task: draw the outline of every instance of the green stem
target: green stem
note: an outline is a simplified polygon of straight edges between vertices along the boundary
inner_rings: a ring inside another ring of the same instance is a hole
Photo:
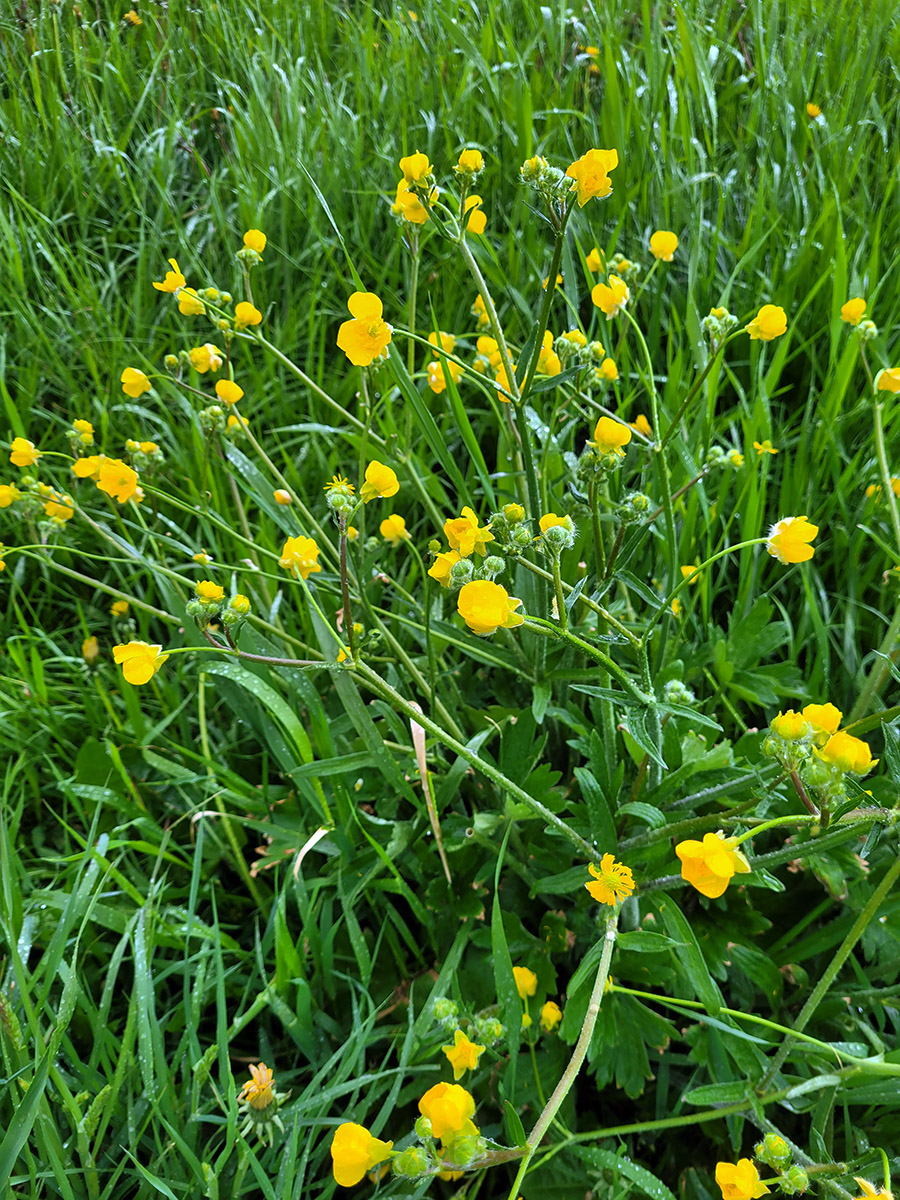
[[[588,487],[588,495],[592,529],[593,542],[595,557],[595,571],[598,581],[606,578],[607,566],[602,527],[600,523],[598,487],[596,480],[591,480]]]
[[[611,658],[598,648],[578,637],[571,632],[535,617],[527,617],[523,626],[531,631],[567,642],[598,663],[606,668],[641,705],[646,707],[653,705],[653,697],[641,691],[622,668]]]
[[[857,721],[865,715],[873,696],[884,683],[890,671],[890,657],[894,650],[900,631],[900,605],[899,603],[889,627],[879,648],[878,657],[872,667],[848,720],[848,725]]]
[[[690,389],[687,396],[660,442],[660,447],[664,448],[699,391],[703,383],[715,364],[718,357],[724,349],[726,345],[743,331],[741,330],[733,333],[723,340],[708,359],[706,364]]]
[[[670,592],[651,618],[648,626],[644,633],[642,640],[647,645],[651,631],[666,611],[670,610],[672,602],[681,590],[687,586],[693,578],[712,564],[727,555],[755,545],[767,544],[768,537],[760,537],[735,544],[717,552],[697,566],[696,570],[689,576],[682,578]]]
[[[614,945],[616,940],[618,909],[614,909],[607,915],[603,949],[582,1029],[570,1060],[555,1089],[539,1117],[528,1138],[528,1151],[518,1174],[523,1178],[530,1157],[538,1147],[549,1126],[569,1092],[587,1055],[607,983]],[[512,1191],[512,1198],[516,1196],[518,1192]]]
[[[760,1086],[760,1091],[769,1086],[781,1068],[789,1052],[794,1035],[802,1032],[821,1002],[853,948],[875,916],[883,900],[889,894],[900,874],[900,856],[896,856],[876,889],[860,913],[805,1003],[794,1024],[791,1036],[787,1037],[775,1057]]]
[[[895,494],[891,485],[891,476],[886,454],[883,423],[883,404],[877,397],[874,404],[874,429],[877,455],[882,482],[882,491],[887,500],[896,543],[900,550],[900,514]]]
[[[557,608],[557,615],[560,627],[564,631],[568,629],[568,614],[565,605],[565,600],[562,585],[560,570],[559,553],[554,553],[552,563],[552,572]]]
[[[640,648],[642,644],[639,638],[599,603],[588,597],[583,592],[579,595],[578,602],[597,614],[607,623],[624,637],[636,648]],[[520,565],[549,582],[553,581],[553,575],[524,557],[520,557],[516,561]],[[574,591],[574,586],[561,579],[562,592],[568,594]]]
[[[482,759],[467,746],[453,737],[433,720],[417,709],[366,664],[360,662],[354,666],[354,674],[395,707],[420,725],[443,745],[462,758],[518,801],[523,803],[574,845],[583,856],[592,861],[597,857],[595,849],[562,819],[536,800],[494,766]]]
[[[409,229],[409,247],[412,258],[412,266],[408,307],[408,323],[410,331],[415,331],[416,325],[416,314],[419,265],[420,261],[417,230]],[[407,350],[407,364],[410,377],[415,373],[415,343],[410,339]]]
[[[667,462],[662,442],[653,444],[653,449],[657,457],[658,471],[665,515],[666,539],[669,562],[669,584],[671,588],[677,568],[677,550],[671,488]],[[627,308],[622,308],[622,312],[631,326],[642,350],[647,366],[647,377],[651,406],[653,430],[659,431],[659,403],[650,351],[639,325]]]
[[[808,823],[816,823],[819,819],[818,814],[807,816],[801,816],[793,815],[770,819],[740,835],[734,839],[728,839],[734,846],[739,845],[748,839],[771,828],[787,824],[794,825]]]
[[[362,422],[323,390],[291,360],[258,332],[254,338],[296,376],[314,394],[340,415],[342,424],[349,424],[362,433],[364,427]],[[370,431],[369,438],[383,448],[387,445],[384,440]]]
[[[553,299],[556,289],[556,279],[559,272],[564,244],[566,225],[571,208],[571,204],[565,210],[556,233],[549,275],[541,308],[537,337],[533,350],[527,373],[521,389],[521,401],[524,403],[530,393],[540,357],[544,335],[548,327]]]

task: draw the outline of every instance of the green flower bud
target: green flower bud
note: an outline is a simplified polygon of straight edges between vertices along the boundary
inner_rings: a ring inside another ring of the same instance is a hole
[[[425,1150],[420,1147],[411,1147],[393,1156],[391,1164],[393,1172],[397,1175],[410,1178],[414,1178],[428,1173],[431,1168],[431,1163],[428,1155]]]
[[[168,371],[173,372],[178,369],[179,361],[178,355],[168,354],[164,358],[164,366]]]
[[[466,1166],[486,1152],[487,1144],[484,1138],[477,1135],[458,1135],[449,1142],[444,1139],[445,1158],[448,1164],[452,1163],[458,1166]]]
[[[415,1132],[417,1137],[424,1141],[433,1137],[433,1128],[430,1119],[424,1116],[420,1116],[416,1121],[414,1126]]]
[[[796,1163],[788,1169],[781,1177],[779,1185],[783,1193],[787,1195],[792,1195],[805,1192],[809,1186],[809,1179],[807,1173]]]
[[[664,687],[663,693],[665,702],[672,704],[677,704],[685,706],[693,705],[696,701],[696,695],[680,680],[675,679],[667,682]]]
[[[782,1171],[791,1164],[792,1156],[791,1150],[785,1139],[776,1134],[769,1133],[754,1149],[754,1155],[759,1161],[776,1170]]]
[[[434,1002],[433,1009],[433,1014],[435,1021],[444,1022],[451,1017],[455,1023],[458,1013],[458,1007],[456,1003],[446,997],[441,997]]]
[[[505,563],[504,559],[496,555],[492,555],[485,558],[482,567],[485,577],[491,578],[502,572],[505,567]]]

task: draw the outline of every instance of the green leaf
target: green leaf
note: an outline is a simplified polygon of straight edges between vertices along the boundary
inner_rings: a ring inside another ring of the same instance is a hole
[[[675,941],[674,953],[681,965],[697,997],[710,1015],[717,1015],[722,1007],[721,992],[711,976],[696,937],[690,924],[673,899],[668,896],[661,896],[654,902],[669,934]]]
[[[735,1080],[726,1082],[701,1086],[688,1092],[684,1098],[686,1102],[699,1107],[708,1107],[718,1105],[728,1105],[740,1103],[749,1098],[752,1086],[747,1080]]]
[[[653,1200],[675,1200],[675,1196],[665,1183],[660,1180],[647,1169],[618,1152],[592,1147],[579,1147],[573,1148],[575,1154],[596,1171],[610,1171],[617,1175],[621,1175],[630,1180],[642,1192]]]

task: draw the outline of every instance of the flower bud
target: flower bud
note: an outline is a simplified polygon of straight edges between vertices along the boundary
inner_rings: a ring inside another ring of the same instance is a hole
[[[411,1147],[394,1156],[391,1163],[393,1172],[397,1175],[410,1178],[418,1177],[428,1172],[431,1167],[431,1161],[425,1150],[420,1147]]]
[[[220,300],[223,305],[231,304],[233,298],[230,292],[222,292],[220,295]]]
[[[860,321],[855,330],[862,341],[869,341],[878,336],[878,330],[874,322],[868,318]]]
[[[495,555],[487,556],[482,565],[483,574],[487,578],[492,578],[503,571],[505,567],[505,562],[503,558]]]
[[[416,1136],[423,1141],[433,1137],[433,1127],[430,1119],[424,1116],[417,1117],[414,1127]]]
[[[790,1147],[784,1138],[776,1134],[770,1133],[754,1147],[754,1156],[761,1162],[775,1170],[782,1171],[791,1164],[792,1156]]]
[[[434,1002],[433,1009],[433,1016],[435,1020],[443,1023],[451,1018],[455,1024],[458,1014],[458,1007],[456,1003],[446,997],[441,997]]]
[[[792,1195],[805,1192],[809,1186],[809,1179],[807,1174],[799,1164],[793,1164],[782,1176],[779,1182],[782,1192],[787,1195]]]
[[[638,492],[632,492],[623,499],[619,509],[619,515],[622,521],[627,523],[641,520],[651,507],[651,500],[646,494]]]
[[[496,1017],[488,1017],[486,1018],[476,1018],[474,1022],[476,1041],[488,1045],[492,1045],[500,1041],[505,1035],[506,1029],[502,1022]]]
[[[446,1159],[459,1166],[465,1166],[472,1162],[483,1154],[487,1148],[486,1140],[478,1134],[472,1135],[457,1135],[448,1143],[444,1139],[444,1146],[446,1153]]]
[[[179,365],[179,357],[173,354],[167,354],[164,358],[164,365],[165,369],[171,372],[176,371]]]
[[[512,541],[515,546],[524,548],[529,546],[532,540],[532,536],[526,525],[521,525],[512,530]]]
[[[525,509],[520,505],[516,503],[511,503],[504,506],[502,511],[504,516],[511,526],[519,523],[525,519]]]
[[[453,564],[451,568],[449,578],[450,587],[455,588],[461,588],[473,579],[473,566],[470,560],[463,559]]]
[[[221,407],[217,405],[213,405],[201,411],[199,415],[201,426],[204,430],[222,432],[225,428],[225,415]]]
[[[226,318],[219,318],[214,323],[217,329],[223,332],[229,332],[232,328],[232,322]]]
[[[692,690],[685,685],[681,680],[674,679],[668,681],[664,686],[663,692],[665,703],[676,704],[686,706],[693,705],[696,701],[696,697]]]

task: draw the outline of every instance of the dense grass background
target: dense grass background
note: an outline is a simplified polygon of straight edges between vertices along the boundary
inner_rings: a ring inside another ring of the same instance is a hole
[[[648,262],[648,233],[669,227],[682,239],[676,263],[657,272],[639,308],[670,417],[705,354],[699,318],[720,303],[745,319],[770,300],[789,312],[789,333],[766,349],[737,342],[717,390],[691,412],[674,448],[679,481],[696,474],[712,442],[744,451],[748,464],[693,489],[678,516],[681,562],[758,535],[782,514],[806,512],[822,528],[814,562],[786,573],[754,550],[714,567],[659,651],[662,675],[683,677],[728,735],[699,765],[671,733],[665,755],[681,771],[648,798],[669,822],[744,799],[773,778],[753,735],[781,705],[829,697],[848,714],[870,680],[863,733],[894,717],[895,683],[876,650],[893,651],[898,590],[884,575],[900,558],[884,508],[864,493],[877,479],[871,398],[839,305],[863,294],[882,333],[869,349],[874,368],[896,364],[900,307],[898,169],[900,27],[894,5],[858,2],[636,5],[421,4],[415,12],[384,4],[142,3],[137,27],[122,19],[125,4],[21,2],[0,11],[0,376],[4,431],[61,450],[70,417],[91,418],[105,447],[153,436],[168,457],[159,484],[184,506],[155,500],[114,528],[121,555],[84,528],[53,553],[65,576],[32,555],[11,555],[2,587],[0,866],[0,1039],[4,1080],[0,1177],[5,1194],[40,1197],[329,1196],[329,1133],[347,1115],[399,1140],[419,1094],[436,1079],[442,1034],[431,1024],[430,996],[515,1012],[497,961],[532,965],[544,994],[562,997],[596,932],[571,851],[453,756],[428,749],[454,883],[445,883],[430,840],[407,723],[342,677],[254,671],[183,655],[143,692],[122,684],[108,651],[123,635],[107,616],[111,595],[129,594],[167,615],[134,608],[136,636],[177,641],[200,545],[224,565],[267,556],[296,526],[242,447],[230,454],[236,487],[206,451],[189,406],[170,385],[130,402],[117,383],[125,365],[158,370],[163,354],[192,344],[197,332],[151,285],[174,255],[191,280],[239,290],[233,254],[246,227],[264,228],[270,243],[252,282],[268,336],[338,403],[331,407],[270,356],[238,346],[247,415],[296,493],[322,521],[321,482],[365,453],[356,428],[358,377],[333,345],[355,269],[402,326],[411,270],[389,211],[400,154],[425,149],[444,178],[463,145],[483,147],[488,238],[480,257],[513,342],[526,337],[549,264],[549,239],[516,175],[534,152],[564,166],[592,145],[619,148],[614,195],[575,220],[551,327],[591,315],[582,258],[593,245]],[[594,1144],[571,1140],[525,1183],[526,1200],[670,1188],[693,1200],[714,1196],[710,1164],[748,1151],[757,1133],[742,1111],[708,1118],[690,1138],[648,1125],[695,1112],[683,1097],[692,1086],[759,1081],[762,1047],[730,1035],[734,1021],[693,1025],[626,998],[604,1010],[602,1035],[564,1121]],[[822,849],[791,875],[779,839],[770,845],[788,893],[759,887],[714,907],[683,899],[712,971],[697,993],[696,960],[622,952],[613,973],[636,988],[726,1002],[789,1024],[897,851],[886,838],[867,872],[848,844]],[[533,795],[585,824],[586,772],[613,789],[592,709],[566,686],[576,666],[557,657],[536,703],[533,646],[473,639],[448,622],[440,624],[441,719]],[[817,1015],[815,1036],[896,1056],[900,903],[891,898]],[[770,1112],[816,1161],[864,1159],[868,1147],[900,1145],[894,1083],[825,1077],[808,1095]],[[361,558],[360,578],[382,571],[394,582],[369,590],[367,621],[381,632],[378,669],[426,707],[430,701],[415,561],[379,547]],[[371,433],[406,471],[406,521],[422,549],[463,500],[394,395],[376,405]],[[418,325],[471,333],[474,287],[442,242],[424,247]],[[240,1140],[234,1093],[261,1057],[291,1096],[274,1151]],[[253,583],[257,646],[318,647],[317,627],[268,569]],[[540,1101],[531,1055],[515,1046],[481,1073],[485,1131],[506,1140],[499,1097],[532,1114]],[[506,442],[481,394],[464,397],[498,499],[513,497]],[[481,514],[491,507],[449,404],[428,398],[435,421]],[[575,406],[558,446],[544,455],[548,508],[565,504],[565,451],[579,448],[589,410]],[[650,878],[672,871],[671,850],[633,813],[616,829]],[[635,363],[621,345],[621,412],[647,410]],[[540,1042],[534,1063],[546,1091],[568,1053],[559,1037]],[[623,1144],[657,1181],[609,1164],[618,1127],[640,1123]],[[294,872],[294,857],[327,807],[338,826]],[[645,580],[658,571],[657,553],[645,539],[624,566]],[[470,1183],[466,1195],[503,1196],[510,1181],[498,1170]],[[587,994],[573,987],[562,1038],[574,1042]],[[889,464],[900,473],[896,405],[885,411]],[[881,804],[895,804],[897,780],[884,773],[868,784]],[[89,671],[79,652],[88,633],[99,635],[104,657]],[[751,444],[766,437],[781,453],[758,463]],[[649,901],[660,927],[674,934],[677,916]],[[385,1181],[386,1194],[423,1194],[427,1187]],[[26,540],[0,512],[0,541]],[[798,1058],[791,1079],[825,1069]]]

